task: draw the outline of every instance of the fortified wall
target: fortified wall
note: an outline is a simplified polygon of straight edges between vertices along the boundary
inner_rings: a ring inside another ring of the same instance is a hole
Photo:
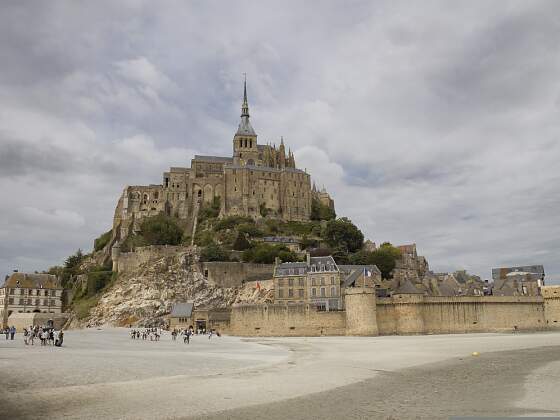
[[[332,312],[317,311],[315,307],[306,304],[284,305],[234,305],[231,315],[229,334],[245,336],[271,336],[376,335],[437,334],[542,330],[560,328],[560,287],[543,291],[543,296],[497,297],[493,296],[467,297],[428,297],[416,294],[397,294],[390,298],[377,298],[372,288],[349,288],[346,293],[345,310]]]
[[[272,279],[274,270],[274,264],[262,264],[233,262],[201,262],[202,272],[208,281],[220,287],[230,288],[242,286],[244,282],[256,280],[265,280]]]

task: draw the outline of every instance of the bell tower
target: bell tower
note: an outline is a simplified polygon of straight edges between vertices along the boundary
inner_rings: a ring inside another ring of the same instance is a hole
[[[241,110],[241,120],[233,140],[233,157],[235,165],[245,166],[247,165],[256,166],[258,162],[257,134],[255,132],[249,120],[249,109],[247,97],[247,87],[246,78],[245,76],[243,99]]]

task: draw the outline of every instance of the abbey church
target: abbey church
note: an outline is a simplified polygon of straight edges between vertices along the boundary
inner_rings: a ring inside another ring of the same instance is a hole
[[[185,220],[188,228],[192,226],[200,207],[212,205],[220,207],[220,217],[235,215],[249,216],[258,219],[265,216],[278,218],[287,221],[306,221],[310,219],[313,198],[334,209],[334,202],[325,190],[317,191],[308,173],[296,167],[295,157],[290,150],[286,151],[282,138],[279,147],[269,144],[258,144],[257,135],[251,124],[247,96],[247,89],[245,81],[240,123],[233,139],[233,153],[231,157],[195,155],[191,162],[191,167],[171,167],[168,172],[164,172],[162,184],[145,186],[126,186],[119,200],[115,212],[113,224],[113,232],[123,239],[132,230],[137,229],[140,219],[162,213]]]

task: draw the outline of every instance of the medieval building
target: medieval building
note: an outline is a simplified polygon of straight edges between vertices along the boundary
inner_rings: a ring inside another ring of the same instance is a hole
[[[257,219],[265,216],[274,217],[287,221],[306,221],[310,219],[312,197],[334,209],[334,203],[325,190],[318,191],[312,187],[310,176],[306,171],[297,168],[294,155],[291,150],[287,151],[282,137],[279,146],[268,144],[258,144],[257,135],[251,124],[245,82],[241,114],[241,119],[237,131],[233,137],[233,152],[231,157],[194,155],[190,167],[171,167],[169,171],[164,173],[162,184],[145,186],[126,186],[116,206],[113,224],[113,233],[118,238],[125,238],[131,230],[137,229],[139,219],[163,213],[185,220],[187,229],[192,229],[199,209],[203,206],[220,206],[220,216],[241,215]]]

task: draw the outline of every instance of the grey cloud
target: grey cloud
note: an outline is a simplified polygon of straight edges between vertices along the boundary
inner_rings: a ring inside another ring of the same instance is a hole
[[[241,73],[248,72],[251,115],[261,141],[277,141],[282,134],[293,149],[301,149],[308,171],[335,196],[338,214],[350,216],[373,241],[416,242],[435,270],[466,268],[487,277],[493,265],[543,263],[550,276],[560,281],[560,264],[553,251],[560,249],[559,182],[558,111],[560,59],[556,51],[559,38],[558,2],[422,2],[323,2],[321,8],[299,2],[265,3],[203,3],[194,8],[183,2],[163,3],[156,9],[143,2],[95,2],[86,4],[67,1],[52,4],[16,2],[3,5],[0,20],[0,188],[18,203],[14,208],[0,208],[0,270],[47,268],[80,247],[91,248],[91,240],[110,225],[115,203],[125,184],[157,183],[168,165],[187,165],[193,153],[228,154],[239,115]],[[39,209],[47,215],[71,213],[83,217],[85,224],[63,232],[46,222],[30,223],[17,216],[23,207]],[[17,127],[3,116],[6,110],[26,123]],[[141,65],[155,83],[144,83]]]

